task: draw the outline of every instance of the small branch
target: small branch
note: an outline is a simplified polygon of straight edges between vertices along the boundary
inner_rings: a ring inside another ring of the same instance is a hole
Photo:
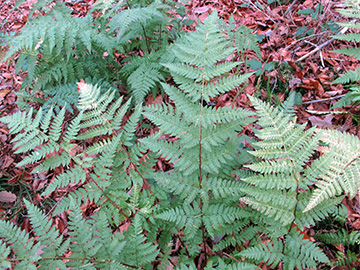
[[[305,59],[316,52],[320,50],[324,47],[326,46],[335,40],[335,38],[331,38],[331,39],[318,46],[316,46],[316,48],[303,56],[297,60],[295,61],[298,62],[299,62]],[[339,33],[341,35],[345,33],[349,28],[348,27],[344,27]]]
[[[332,42],[336,39],[335,38],[331,38],[331,39],[318,46],[313,50],[303,56],[297,60],[295,61],[298,62],[299,62],[307,58],[311,55],[315,53]]]
[[[297,2],[299,0],[294,0],[293,3],[292,3],[284,14],[285,17],[291,10]]]
[[[239,263],[242,262],[232,256],[224,252],[223,253],[224,255],[234,260]]]
[[[332,100],[344,97],[347,94],[342,94],[344,95],[341,95],[334,97],[327,98],[323,99],[315,100],[304,102],[301,104],[305,104],[318,103],[320,102]]]
[[[266,14],[267,13],[263,11],[253,3],[251,1],[247,0],[248,1],[242,1],[245,2],[245,3],[250,5],[252,6],[258,11],[262,13],[264,15],[274,23],[275,23],[275,20],[270,17],[270,16]]]
[[[289,7],[284,14],[285,17],[291,10],[298,0],[294,0],[293,2]],[[276,26],[276,30],[279,26],[280,24],[280,22],[279,20]]]

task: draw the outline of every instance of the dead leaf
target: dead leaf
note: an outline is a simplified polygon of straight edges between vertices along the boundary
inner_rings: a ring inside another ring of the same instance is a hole
[[[351,225],[356,229],[359,230],[360,228],[360,219],[356,219]]]
[[[2,162],[1,168],[4,169],[8,168],[12,163],[13,165],[14,159],[9,156],[5,156],[4,159],[0,159],[0,165]]]
[[[194,9],[194,13],[199,14],[201,14],[206,12],[210,9],[209,8],[208,6],[204,6],[202,7],[198,7]]]
[[[299,78],[294,78],[290,80],[289,81],[289,85],[291,89],[296,89],[294,88],[299,87],[302,82],[303,81]]]
[[[329,97],[325,92],[325,91],[323,87],[319,81],[318,80],[310,79],[309,80],[311,85],[315,87],[315,94],[318,96],[322,98],[325,97]]]
[[[132,224],[130,222],[126,222],[120,226],[119,225],[119,229],[120,233],[124,233],[123,232],[128,230],[128,227]]]
[[[3,78],[10,79],[15,75],[11,73],[9,73],[5,72],[7,73],[2,73],[1,75]]]
[[[0,194],[0,202],[7,203],[11,203],[16,201],[17,197],[16,195],[10,192],[6,191],[1,191]]]
[[[11,90],[9,89],[4,89],[0,91],[0,98],[4,98],[8,93],[10,93]]]
[[[332,126],[332,122],[333,116],[332,114],[327,114],[323,120],[321,117],[313,116],[311,116],[308,118],[312,125],[312,126],[323,127],[328,127]]]

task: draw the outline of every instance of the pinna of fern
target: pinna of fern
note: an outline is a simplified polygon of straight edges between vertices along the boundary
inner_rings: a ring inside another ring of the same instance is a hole
[[[323,156],[312,164],[311,168],[307,168],[306,175],[307,180],[316,184],[316,188],[307,206],[303,211],[308,211],[327,199],[343,194],[349,195],[350,199],[356,196],[360,188],[360,159],[359,161],[360,142],[358,138],[352,135],[333,130],[327,130],[322,133],[321,140],[328,145],[328,149],[324,148],[325,152]]]
[[[352,104],[350,102],[359,103],[359,86],[357,83],[360,79],[360,68],[355,68],[357,69],[347,71],[338,78],[332,83],[337,84],[353,84],[350,87],[349,92],[336,103],[332,108],[336,108]],[[337,23],[345,29],[349,28],[358,31],[360,28],[360,24],[355,20],[360,18],[360,10],[359,5],[360,1],[356,0],[348,0],[344,3],[346,7],[338,10],[341,14],[349,18],[354,18],[356,19],[343,23]],[[334,51],[334,52],[356,58],[356,59],[360,59],[360,49],[355,47],[346,47],[339,49]],[[351,33],[334,35],[333,38],[340,40],[352,42],[360,42],[360,34],[356,32]]]
[[[252,207],[263,213],[267,216],[279,221],[285,227],[294,222],[296,215],[296,210],[298,206],[299,192],[299,188],[306,189],[308,182],[305,182],[302,176],[305,164],[316,149],[319,141],[319,134],[315,135],[315,129],[310,129],[304,132],[304,126],[298,126],[292,121],[292,117],[287,113],[285,109],[271,107],[270,105],[255,98],[249,97],[254,106],[259,117],[258,124],[263,128],[254,132],[260,141],[253,144],[257,149],[250,153],[257,158],[256,162],[244,166],[251,169],[252,173],[243,176],[239,175],[240,179],[250,185],[244,188],[247,195],[240,199]]]

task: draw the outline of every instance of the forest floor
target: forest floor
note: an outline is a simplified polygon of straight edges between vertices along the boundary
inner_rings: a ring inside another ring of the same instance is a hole
[[[244,106],[247,102],[246,94],[253,94],[257,91],[262,98],[275,104],[281,102],[290,91],[296,91],[302,95],[302,105],[296,108],[297,120],[299,124],[307,123],[308,127],[314,126],[340,130],[359,136],[359,106],[354,105],[336,109],[340,113],[336,114],[329,113],[331,107],[348,91],[340,84],[331,84],[340,75],[359,66],[358,61],[354,58],[338,54],[333,51],[353,44],[331,39],[338,29],[337,23],[347,20],[336,11],[342,7],[343,0],[313,0],[297,1],[275,0],[271,1],[265,0],[220,0],[210,1],[192,0],[187,6],[189,19],[193,19],[197,16],[202,22],[215,8],[220,16],[226,20],[232,15],[238,25],[244,25],[252,29],[260,38],[261,59],[254,54],[247,55],[247,59],[253,59],[251,68],[258,71],[256,75],[251,76],[249,83],[242,93],[231,91],[220,96],[217,102],[217,106]],[[6,126],[0,122],[0,178],[2,187],[18,184],[20,178],[27,186],[33,193],[34,201],[40,200],[39,195],[36,191],[40,189],[45,185],[47,180],[39,181],[34,181],[34,177],[28,171],[15,166],[20,160],[20,156],[14,154]],[[15,8],[15,0],[6,1],[0,0],[0,61],[8,50],[6,44],[1,44],[1,34],[17,34],[27,22],[31,6],[37,0],[29,0]],[[11,114],[17,111],[16,99],[24,77],[23,73],[15,73],[15,62],[0,62],[0,116]],[[359,196],[351,200],[344,198],[343,203],[347,209],[348,216],[347,225],[349,230],[360,229],[360,215]],[[10,207],[14,207],[13,202],[21,203],[18,197],[22,194],[2,193],[0,197],[0,215]],[[89,11],[95,0],[74,1],[66,0],[72,7],[76,15],[84,15]],[[29,225],[24,222],[23,228]],[[344,248],[339,246],[339,251]],[[15,210],[12,216],[16,216]]]

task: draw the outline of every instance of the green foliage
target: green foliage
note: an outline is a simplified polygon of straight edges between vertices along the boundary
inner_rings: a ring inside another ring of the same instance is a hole
[[[133,93],[135,100],[142,101],[147,94],[152,90],[153,97],[155,97],[160,82],[165,80],[164,74],[166,74],[163,66],[161,65],[162,59],[166,57],[167,51],[162,50],[155,52],[147,53],[141,58],[137,57],[133,57],[127,60],[131,61],[121,69],[121,73],[127,78],[127,82],[128,86]]]
[[[344,228],[345,226],[345,220],[347,217],[347,211],[345,206],[343,206],[342,213],[339,210],[339,214],[335,215],[333,220],[326,220],[325,222],[332,221],[329,228],[325,229],[327,231],[320,234],[314,235],[314,238],[323,243],[328,245],[329,252],[331,252],[335,258],[335,261],[331,262],[333,266],[338,267],[346,266],[350,269],[355,269],[355,267],[351,268],[349,267],[356,266],[358,259],[360,239],[360,235],[358,231],[348,231]],[[342,251],[334,247],[338,245],[344,249]]]
[[[132,3],[131,9],[125,2],[112,5],[108,2],[102,4],[99,0],[92,10],[101,10],[105,13],[101,16],[93,17],[91,13],[83,17],[76,17],[71,14],[72,10],[63,3],[56,1],[51,5],[48,0],[38,1],[34,8],[42,10],[46,15],[36,17],[30,17],[28,22],[18,36],[9,39],[10,47],[4,59],[7,60],[19,54],[16,65],[17,71],[27,71],[27,75],[21,87],[27,90],[40,90],[51,96],[50,101],[64,106],[64,98],[68,101],[67,108],[72,112],[71,104],[77,101],[76,92],[69,91],[75,83],[81,79],[88,78],[87,82],[98,83],[111,83],[111,87],[117,86],[121,81],[128,86],[130,92],[136,100],[142,102],[143,98],[152,90],[155,96],[159,82],[165,80],[166,70],[161,64],[160,56],[164,59],[169,43],[171,34],[167,26],[168,19],[174,19],[166,12],[170,9],[174,9],[174,3],[170,5],[155,3]],[[137,56],[146,52],[144,57],[126,57],[121,65],[114,54],[126,54],[135,52]],[[28,98],[32,96],[22,94]]]
[[[359,100],[359,87],[356,82],[360,80],[360,69],[356,68],[358,69],[348,71],[335,80],[333,83],[346,84],[351,83],[349,93],[338,101],[333,108],[344,107],[342,106],[350,105],[353,101],[356,105]],[[344,2],[346,8],[343,9],[339,9],[339,12],[346,17],[358,19],[360,17],[359,0],[348,0]],[[333,51],[335,52],[353,57],[360,60],[360,49],[353,47],[346,47]],[[352,42],[360,42],[360,37],[359,33],[349,33],[345,34],[332,36],[336,39]],[[353,20],[345,23],[337,23],[341,26],[356,30],[360,28],[360,24]]]
[[[7,267],[14,261],[15,269],[83,268],[90,269],[166,268],[170,264],[179,269],[261,269],[255,265],[262,262],[274,268],[282,264],[284,269],[305,269],[318,267],[319,263],[330,263],[325,253],[301,231],[338,212],[338,205],[346,194],[351,198],[355,196],[359,188],[358,156],[360,143],[356,137],[335,131],[320,131],[296,124],[293,107],[296,100],[294,95],[276,108],[256,98],[248,97],[255,111],[229,107],[213,107],[211,101],[218,96],[244,84],[252,74],[237,74],[242,63],[225,61],[237,48],[242,55],[248,49],[259,50],[247,28],[234,29],[232,25],[227,26],[218,17],[215,10],[203,23],[199,23],[196,31],[180,35],[172,45],[154,45],[156,33],[164,24],[166,5],[154,3],[148,5],[139,1],[109,5],[103,1],[93,8],[105,12],[95,23],[88,17],[81,18],[70,38],[71,47],[64,41],[55,46],[50,28],[31,37],[28,46],[24,38],[28,33],[18,36],[9,57],[19,50],[37,52],[35,57],[26,60],[34,71],[28,78],[31,83],[41,81],[35,71],[40,69],[42,58],[36,58],[39,52],[43,55],[56,53],[67,67],[72,60],[82,66],[87,56],[93,61],[96,55],[105,61],[102,53],[115,51],[114,39],[123,50],[136,49],[145,55],[140,58],[132,57],[124,60],[121,72],[135,99],[117,95],[113,75],[108,72],[102,81],[98,75],[91,73],[86,81],[80,80],[85,73],[67,80],[61,68],[58,77],[48,77],[45,84],[41,84],[46,95],[43,106],[36,112],[31,109],[0,118],[9,127],[17,153],[24,157],[16,166],[31,168],[33,173],[43,172],[55,175],[42,191],[41,197],[59,193],[60,188],[68,191],[57,203],[55,209],[39,208],[25,200],[32,231],[25,232],[8,221],[0,221],[0,265]],[[157,91],[158,86],[162,88],[171,102],[143,107],[141,102],[150,90]],[[61,5],[44,15],[52,26],[55,15],[69,21],[73,20],[65,7]],[[68,221],[67,232],[60,232],[51,219],[59,214]],[[147,137],[143,135],[141,125],[145,121],[156,127],[155,131]],[[318,158],[315,154],[321,141],[328,149]],[[84,219],[82,211],[90,205],[94,206],[95,211]],[[251,136],[240,135],[249,124],[255,133]],[[154,169],[158,161],[168,165],[164,171]],[[353,233],[348,244],[358,243],[358,234]],[[108,48],[98,41],[104,36],[109,39]],[[172,76],[171,84],[163,83],[168,71]],[[345,243],[347,238],[339,234],[339,239]],[[90,32],[79,33],[83,26]],[[36,38],[43,40],[38,48]],[[34,21],[31,25],[43,27]],[[176,253],[178,261],[171,260]],[[255,149],[245,148],[248,143]],[[110,29],[105,25],[110,19]],[[326,236],[323,241],[332,242]]]
[[[330,262],[326,256],[315,244],[308,240],[303,238],[303,237],[294,227],[286,237],[285,241],[277,240],[271,242],[262,243],[259,245],[254,247],[248,248],[240,253],[242,255],[260,262],[266,262],[273,267],[277,265],[281,262],[283,263],[283,269],[289,270],[297,268],[299,269],[312,268],[316,268],[316,261],[328,263]]]
[[[349,196],[352,198],[356,195],[360,187],[359,176],[360,171],[358,166],[360,165],[359,160],[359,148],[360,146],[358,138],[352,135],[331,130],[323,131],[321,140],[329,146],[329,151],[324,156],[313,163],[312,167],[308,171],[307,180],[316,183],[317,188],[312,196],[308,205],[305,210],[306,211],[317,205],[324,200],[343,193],[349,193]],[[323,170],[325,164],[327,164],[327,170]],[[315,179],[323,179],[319,181]]]
[[[16,66],[18,70],[22,69],[28,72],[27,79],[23,82],[23,87],[29,87],[45,89],[59,84],[72,82],[89,76],[97,78],[111,78],[113,73],[111,69],[106,66],[116,45],[116,39],[110,35],[106,35],[105,32],[99,32],[94,25],[90,16],[79,18],[71,15],[71,10],[62,4],[57,4],[56,8],[51,9],[48,14],[42,16],[38,19],[34,18],[29,21],[19,35],[12,39],[10,48],[5,57],[5,60],[12,56],[17,52],[21,52]],[[110,56],[106,58],[102,57],[106,51]]]

